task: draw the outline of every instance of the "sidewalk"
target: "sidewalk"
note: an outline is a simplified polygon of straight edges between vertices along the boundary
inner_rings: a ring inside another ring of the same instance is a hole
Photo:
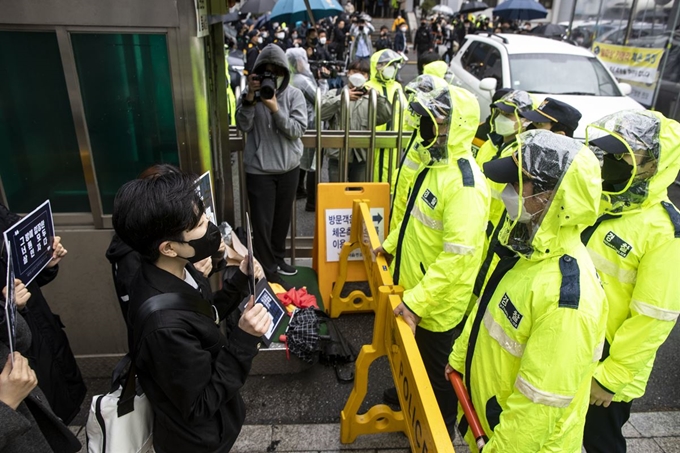
[[[346,445],[340,444],[340,424],[319,424],[315,425],[276,425],[272,426],[256,425],[245,425],[232,451],[234,453],[289,452],[293,453],[314,452],[337,452],[350,453],[355,452],[406,453],[410,451],[406,437],[400,433],[390,433],[365,436],[361,436],[352,444]],[[650,412],[648,413],[633,413],[630,420],[624,427],[624,433],[628,440],[628,453],[680,453],[680,412]],[[467,447],[458,436],[454,444],[456,453],[470,453]]]

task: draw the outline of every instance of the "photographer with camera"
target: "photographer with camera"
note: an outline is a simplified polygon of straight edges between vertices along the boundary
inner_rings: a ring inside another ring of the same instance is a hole
[[[299,168],[303,147],[301,139],[307,128],[307,114],[305,100],[301,90],[289,85],[290,73],[285,53],[274,43],[264,48],[257,59],[252,74],[248,76],[248,86],[237,107],[236,124],[240,131],[248,133],[244,151],[244,164],[246,175],[246,185],[252,219],[254,252],[260,262],[269,281],[279,283],[284,281],[276,274],[293,275],[298,271],[284,261],[286,240],[299,176]]]
[[[365,85],[369,77],[370,65],[369,61],[364,59],[358,59],[349,64],[348,71],[348,83],[350,98],[349,118],[351,130],[369,130],[369,119],[368,115],[369,103],[368,95],[370,88]],[[329,121],[330,130],[341,130],[343,126],[340,122],[341,102],[341,88],[329,92],[322,98],[321,113],[321,121]],[[355,182],[367,181],[366,168],[367,149],[351,148],[347,157],[348,161],[348,182]],[[391,119],[392,112],[391,106],[387,99],[378,92],[377,100],[376,125],[382,125]],[[332,183],[341,181],[339,166],[339,158],[340,150],[327,148],[326,152],[329,157],[329,178]]]

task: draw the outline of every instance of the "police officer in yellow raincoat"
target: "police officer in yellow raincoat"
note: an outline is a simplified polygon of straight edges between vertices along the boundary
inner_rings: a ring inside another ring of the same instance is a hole
[[[590,405],[585,429],[584,444],[588,453],[600,452],[617,453],[626,451],[626,442],[620,430],[629,417],[632,401],[643,395],[658,350],[672,331],[680,312],[680,212],[668,199],[667,190],[680,171],[680,124],[657,112],[645,111],[623,111],[606,117],[587,127],[588,145],[600,155],[604,152],[602,171],[604,195],[604,213],[593,227],[586,230],[582,237],[603,283],[609,304],[604,354],[595,371],[590,392]]]
[[[429,161],[422,163],[418,149],[415,145],[418,137],[418,133],[412,133],[396,172],[394,179],[394,186],[390,216],[390,232],[394,230],[403,218],[411,188],[415,177],[423,166],[429,164]],[[407,85],[404,90],[409,102],[416,100],[415,94],[419,92],[428,93],[435,89],[445,89],[447,85],[444,79],[435,76],[422,74]],[[419,127],[420,115],[412,115],[409,109],[404,109],[405,118],[403,126],[404,131],[414,131]]]
[[[375,53],[371,56],[370,79],[364,86],[375,89],[391,103],[393,102],[395,93],[400,93],[402,101],[405,102],[402,86],[396,79],[397,73],[404,61],[403,57],[396,52],[390,49],[384,49]],[[398,163],[397,149],[377,148],[374,153],[373,176],[373,182],[392,182],[388,179],[390,171],[389,172],[390,155],[391,155],[392,167],[393,173]],[[397,126],[390,121],[384,125],[376,126],[376,131],[395,130]]]
[[[414,94],[410,107],[420,118],[417,147],[421,162],[427,162],[416,175],[403,219],[395,230],[390,233],[380,249],[394,256],[393,271],[394,283],[404,286],[403,302],[395,310],[395,314],[403,316],[414,332],[416,341],[441,411],[450,433],[453,434],[456,416],[457,401],[451,385],[443,379],[442,372],[454,340],[454,329],[462,320],[468,304],[473,282],[481,257],[484,230],[488,213],[488,193],[485,180],[471,153],[471,145],[479,120],[479,107],[473,95],[466,90],[443,83],[427,93],[421,91]]]
[[[518,137],[518,153],[485,164],[485,176],[499,182],[508,183],[503,198],[509,216],[501,234],[501,242],[518,253],[516,257],[502,259],[489,280],[479,301],[467,321],[461,337],[456,340],[446,371],[456,370],[464,375],[465,383],[484,430],[489,437],[483,453],[530,453],[545,452],[580,453],[592,375],[602,350],[606,319],[606,298],[587,250],[580,240],[581,231],[596,221],[601,191],[599,162],[594,154],[580,142],[545,131],[528,131]],[[465,437],[474,453],[478,450],[469,430]],[[463,418],[458,429],[467,431],[467,420]]]

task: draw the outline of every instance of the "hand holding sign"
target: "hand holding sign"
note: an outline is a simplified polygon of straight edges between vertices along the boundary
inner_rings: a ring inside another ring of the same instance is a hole
[[[15,302],[18,309],[22,309],[26,304],[30,298],[31,294],[23,283],[19,279],[15,279],[15,293],[14,291]],[[5,286],[2,291],[3,298],[7,299],[7,287]]]
[[[16,352],[9,356],[0,375],[0,400],[15,411],[19,405],[30,393],[37,385],[37,378],[35,373],[30,367],[27,359],[23,357],[20,353]]]
[[[268,331],[271,323],[271,317],[267,309],[261,303],[255,304],[254,301],[254,297],[251,296],[238,323],[239,328],[249,334],[258,337],[260,337]]]
[[[61,239],[59,236],[55,236],[53,242],[53,246],[52,251],[53,249],[52,257],[51,261],[46,265],[46,268],[52,268],[56,266],[61,260],[61,259],[65,257],[68,252],[61,243]]]

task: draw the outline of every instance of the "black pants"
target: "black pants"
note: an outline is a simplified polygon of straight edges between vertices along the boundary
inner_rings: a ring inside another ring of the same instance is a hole
[[[277,272],[278,262],[283,261],[285,254],[285,246],[291,218],[291,214],[299,180],[299,167],[286,173],[262,175],[246,173],[246,183],[250,209],[250,215],[253,232],[253,246],[255,256],[261,264],[268,280],[277,281],[278,277]]]
[[[632,402],[612,402],[609,407],[590,405],[587,413],[584,432],[584,447],[588,453],[626,453],[626,441],[622,433],[622,427],[629,420]]]
[[[444,370],[451,352],[454,339],[460,334],[460,329],[455,328],[444,332],[432,332],[416,326],[415,338],[441,412],[449,433],[453,439],[455,425],[457,413],[457,397],[450,382],[444,378]]]

